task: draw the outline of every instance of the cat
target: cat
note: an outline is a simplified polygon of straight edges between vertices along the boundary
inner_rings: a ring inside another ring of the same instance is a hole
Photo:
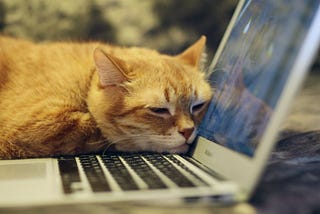
[[[212,96],[213,91],[200,68],[206,40],[205,35],[180,54],[173,56],[166,55],[147,48],[114,46],[98,42],[59,42],[35,43],[26,40],[0,36],[0,159],[7,159],[64,155],[70,155],[102,151],[113,149],[119,151],[144,151],[178,153],[185,153],[195,138],[198,126]]]

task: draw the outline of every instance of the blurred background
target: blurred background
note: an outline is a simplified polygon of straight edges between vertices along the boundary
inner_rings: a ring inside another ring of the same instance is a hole
[[[18,0],[0,0],[0,31],[5,34],[39,41],[48,40],[100,40],[114,44],[129,46],[143,46],[153,48],[163,52],[176,53],[180,51],[195,41],[203,34],[208,37],[208,47],[211,52],[215,50],[234,10],[237,0],[214,1],[210,0],[121,0],[68,0],[60,1],[38,0],[30,0],[26,1]]]
[[[17,37],[30,39],[35,41],[62,40],[78,41],[99,40],[117,45],[128,46],[142,46],[156,49],[162,52],[170,54],[175,54],[180,52],[195,41],[202,35],[207,35],[207,52],[209,56],[209,61],[214,54],[238,1],[234,0],[126,0],[65,0],[61,1],[41,0],[0,0],[0,33]],[[320,63],[319,57],[313,69],[320,73]]]

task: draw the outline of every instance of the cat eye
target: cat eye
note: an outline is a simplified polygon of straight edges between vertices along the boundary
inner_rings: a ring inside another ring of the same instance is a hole
[[[153,107],[149,107],[151,108],[147,108],[152,112],[156,114],[163,115],[165,115],[170,114],[169,110],[166,108],[161,108]]]
[[[197,104],[192,107],[192,114],[193,112],[197,112],[201,110],[202,110],[203,106],[204,108],[205,102],[204,102],[202,103]]]

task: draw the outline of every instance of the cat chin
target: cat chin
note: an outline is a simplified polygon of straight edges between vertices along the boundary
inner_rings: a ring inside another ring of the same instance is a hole
[[[175,153],[182,154],[186,153],[189,149],[189,145],[185,143],[182,144],[172,148],[166,148],[162,146],[156,147],[130,147],[132,148],[126,147],[117,146],[116,145],[115,150],[125,152],[139,152],[143,151],[148,152],[168,153]]]
[[[189,149],[189,145],[187,144],[183,144],[179,146],[174,148],[169,149],[166,151],[163,152],[175,153],[182,154],[187,153]]]

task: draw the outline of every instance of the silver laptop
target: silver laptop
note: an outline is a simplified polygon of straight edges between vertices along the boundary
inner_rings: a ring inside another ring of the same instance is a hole
[[[198,137],[189,155],[138,153],[112,153],[39,159],[0,160],[0,206],[39,205],[90,202],[108,202],[158,199],[182,199],[192,197],[207,197],[214,201],[225,203],[248,200],[257,183],[271,151],[282,121],[294,96],[297,91],[316,52],[320,39],[320,12],[319,1],[309,0],[241,0],[239,4],[208,71],[208,77],[215,90],[215,94],[199,129]]]

